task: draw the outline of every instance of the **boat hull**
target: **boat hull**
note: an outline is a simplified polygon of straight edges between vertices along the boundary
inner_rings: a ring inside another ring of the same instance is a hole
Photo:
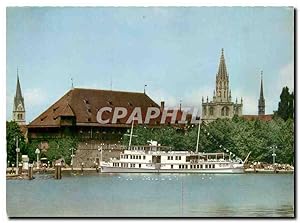
[[[244,168],[232,168],[212,169],[156,169],[130,168],[110,167],[106,166],[102,166],[101,168],[101,172],[106,173],[197,173],[218,174],[226,174],[224,173],[233,174],[240,174],[244,173]]]

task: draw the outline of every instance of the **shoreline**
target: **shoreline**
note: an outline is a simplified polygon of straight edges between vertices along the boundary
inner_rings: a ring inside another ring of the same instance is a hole
[[[294,172],[294,170],[277,170],[275,171],[271,169],[258,169],[254,170],[253,168],[246,168],[244,174],[293,174]],[[73,170],[70,168],[62,168],[62,173],[70,173],[74,172],[74,174],[82,173],[86,172],[87,173],[91,173],[91,172],[95,173],[102,174],[100,170],[98,171],[94,168],[82,168],[84,169],[78,168],[73,168]],[[8,180],[12,179],[17,180],[28,180],[29,178],[27,174],[27,171],[23,171],[22,175],[11,174],[7,174],[6,172],[6,179]],[[33,170],[34,174],[39,174],[37,175],[46,174],[54,174],[55,170],[51,168],[46,170],[36,169]],[[213,174],[215,173],[210,173]]]

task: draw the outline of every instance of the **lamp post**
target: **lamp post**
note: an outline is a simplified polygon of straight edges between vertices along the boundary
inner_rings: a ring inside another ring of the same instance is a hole
[[[40,150],[37,148],[35,151],[35,152],[37,156],[37,169],[39,169],[39,158]]]
[[[71,153],[71,169],[73,172],[73,166],[74,158],[75,154],[74,156],[74,150],[76,150],[72,147],[71,149],[70,147]]]
[[[17,135],[14,139],[16,142],[16,168],[17,166],[16,171],[17,176],[18,174],[18,168],[19,164],[18,159],[18,155],[20,151],[19,144],[19,139]]]
[[[100,148],[98,145],[98,151],[100,154],[100,159],[98,163],[98,170],[100,166],[102,161],[102,142]]]
[[[273,146],[270,148],[273,148],[273,154],[272,152],[273,162],[273,166],[275,170],[275,165],[276,151],[275,151],[277,148],[277,146]]]

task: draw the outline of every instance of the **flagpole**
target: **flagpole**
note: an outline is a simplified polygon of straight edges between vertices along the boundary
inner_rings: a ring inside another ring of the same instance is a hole
[[[129,147],[130,149],[132,138],[133,132],[134,118],[132,122],[130,137],[129,142]]]

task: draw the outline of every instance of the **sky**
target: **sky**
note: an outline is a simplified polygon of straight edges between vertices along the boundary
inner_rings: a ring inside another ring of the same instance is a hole
[[[183,107],[201,107],[201,96],[212,98],[222,47],[224,52],[233,100],[243,98],[243,114],[257,114],[257,110],[260,86],[260,74],[263,69],[264,93],[266,104],[266,113],[269,114],[278,108],[279,96],[284,85],[294,90],[294,12],[292,8],[282,7],[135,7],[87,7],[83,8],[49,7],[8,7],[6,17],[6,119],[11,121],[12,115],[13,99],[16,90],[17,68],[19,73],[20,81],[26,109],[26,122],[30,122],[71,89],[73,79],[74,87],[119,90],[124,91],[143,92],[146,83],[146,93],[159,104],[163,99],[167,106],[179,106],[180,100]]]

